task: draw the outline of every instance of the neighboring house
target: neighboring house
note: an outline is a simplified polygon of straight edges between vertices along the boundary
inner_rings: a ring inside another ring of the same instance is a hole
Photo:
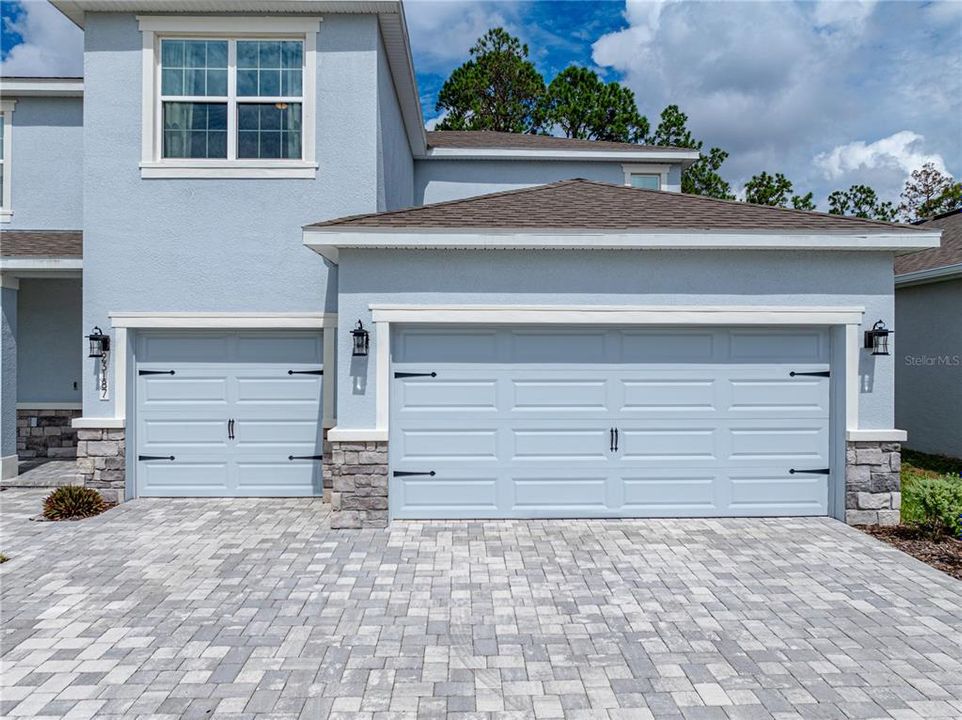
[[[899,352],[896,359],[896,420],[899,427],[908,431],[908,445],[915,450],[962,458],[962,210],[957,209],[919,224],[920,228],[942,230],[942,246],[898,257],[895,264],[895,294]]]
[[[16,289],[75,269],[82,230],[82,320],[65,322],[49,352],[65,356],[52,378],[66,381],[80,358],[82,417],[76,418],[78,466],[87,483],[118,499],[149,496],[313,496],[332,483],[333,527],[382,526],[391,518],[448,518],[828,515],[853,522],[897,521],[900,430],[894,428],[894,361],[862,349],[863,330],[894,315],[892,269],[895,253],[938,246],[939,231],[681,195],[681,172],[698,157],[693,150],[488,133],[425,133],[400,2],[246,1],[244,14],[218,15],[222,0],[191,0],[190,13],[153,14],[147,1],[53,0],[86,33],[81,134],[51,162],[54,139],[23,161],[19,114],[36,88],[27,81],[2,81],[4,102],[12,102],[13,198],[3,251],[3,453],[14,468],[13,394],[35,368],[16,347],[47,333],[59,311],[48,295],[46,316]],[[33,163],[52,183],[34,198],[54,219],[37,218],[18,195],[19,167]],[[86,338],[96,326],[110,338],[105,358],[88,358]],[[58,101],[80,113],[79,80]],[[65,200],[52,184],[80,174]],[[48,397],[69,411],[69,392]]]

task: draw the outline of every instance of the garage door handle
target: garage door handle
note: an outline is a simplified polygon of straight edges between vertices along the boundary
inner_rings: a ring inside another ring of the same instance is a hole
[[[175,375],[175,370],[139,370],[138,374],[142,376],[145,375]]]
[[[790,373],[790,377],[803,376],[830,377],[830,371],[799,372],[791,371]]]
[[[432,477],[436,475],[436,472],[432,470],[433,471],[394,471],[392,476],[396,477],[425,476],[430,476]]]
[[[288,370],[288,375],[298,374],[319,375],[323,375],[323,369],[319,370]]]
[[[169,456],[147,455],[138,455],[138,461],[153,460],[167,460],[171,461],[175,460],[175,456],[171,455]]]
[[[615,447],[615,432],[614,428],[609,428],[609,451],[614,453]]]
[[[437,372],[424,373],[402,372],[395,372],[394,375],[395,378],[427,377],[431,377],[433,378],[437,376]]]
[[[319,460],[323,459],[323,455],[299,456],[290,455],[288,459],[290,461],[303,459],[312,460]]]
[[[831,471],[830,472],[830,468],[810,469],[795,469],[793,468],[789,470],[789,474],[794,474],[798,473],[805,474],[812,474],[829,475]]]

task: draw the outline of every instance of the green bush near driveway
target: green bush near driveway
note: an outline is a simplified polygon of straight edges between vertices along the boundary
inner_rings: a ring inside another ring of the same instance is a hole
[[[932,536],[947,536],[962,538],[962,477],[950,475],[937,477],[916,476],[903,486],[901,517],[903,524],[911,525]]]

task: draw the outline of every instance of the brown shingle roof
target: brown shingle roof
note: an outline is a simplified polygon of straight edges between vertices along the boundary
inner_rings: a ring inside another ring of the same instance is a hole
[[[545,185],[501,192],[412,208],[329,220],[308,226],[312,228],[382,228],[590,230],[642,231],[647,230],[719,230],[854,233],[924,232],[924,228],[810,212],[770,207],[671,192],[647,190],[581,179],[572,179]]]
[[[895,263],[895,271],[896,275],[948,266],[962,263],[962,209],[958,209],[922,223],[917,226],[923,229],[943,229],[940,247],[923,250],[898,257]]]
[[[74,230],[0,230],[0,257],[63,257],[78,258],[82,257],[82,232]]]
[[[595,150],[633,152],[642,151],[654,151],[670,153],[693,153],[693,149],[603,141],[593,141],[550,136],[490,131],[427,131],[428,148],[486,149],[531,150]]]

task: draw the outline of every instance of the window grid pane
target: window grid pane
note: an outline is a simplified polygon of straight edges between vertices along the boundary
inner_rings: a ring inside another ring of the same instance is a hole
[[[302,95],[303,42],[294,40],[237,40],[237,95],[244,97],[295,97]]]
[[[227,103],[165,102],[163,108],[163,157],[168,158],[227,158]]]
[[[287,103],[265,104],[241,103],[238,107],[238,158],[253,159],[300,159],[302,155],[301,142],[301,115],[302,107],[300,103]]]
[[[217,96],[222,97],[227,95],[227,58],[228,40],[168,40],[164,39],[161,44],[161,91],[163,96]]]

